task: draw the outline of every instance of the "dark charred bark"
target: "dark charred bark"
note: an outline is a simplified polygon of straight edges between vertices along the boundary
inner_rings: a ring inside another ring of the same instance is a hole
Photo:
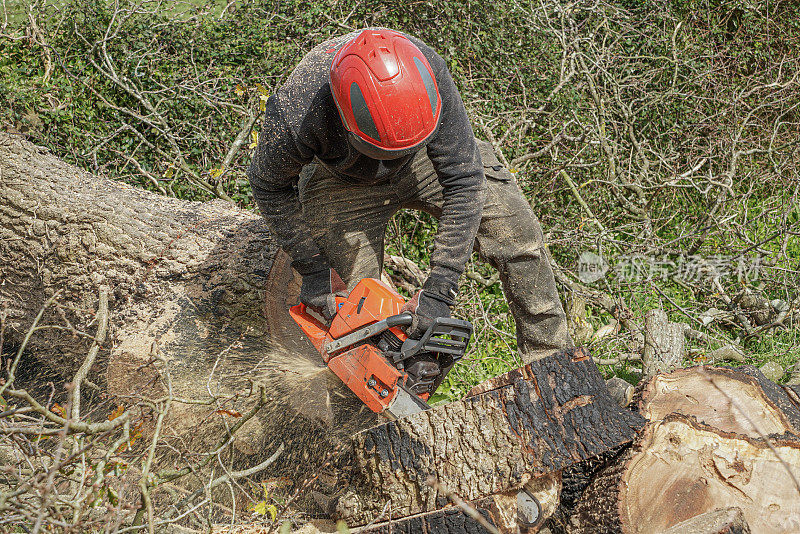
[[[353,480],[349,493],[339,500],[338,515],[356,524],[367,522],[380,514],[386,502],[390,501],[392,518],[440,509],[448,500],[426,484],[428,477],[434,477],[444,487],[468,501],[520,488],[533,478],[556,472],[632,440],[644,422],[637,414],[620,408],[610,395],[589,354],[583,348],[558,353],[491,380],[475,389],[473,395],[459,402],[449,404],[394,422],[368,429],[354,436]]]
[[[558,506],[553,515],[548,520],[546,525],[554,534],[561,534],[566,533],[571,516],[580,502],[584,492],[589,486],[597,474],[609,465],[619,456],[627,451],[630,444],[626,444],[610,450],[600,456],[577,463],[569,467],[562,472],[562,489],[559,496]]]

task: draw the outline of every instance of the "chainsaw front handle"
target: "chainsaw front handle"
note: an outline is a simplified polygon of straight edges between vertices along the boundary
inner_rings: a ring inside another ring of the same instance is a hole
[[[386,321],[389,328],[397,326],[410,326],[413,322],[413,314],[406,312],[400,314],[388,317],[385,321]]]
[[[400,326],[407,326],[412,324],[413,316],[409,313],[402,313],[400,314],[391,316],[361,328],[351,333],[334,340],[325,345],[325,350],[329,355],[337,351],[350,347],[356,343],[367,339],[383,332],[393,327]]]

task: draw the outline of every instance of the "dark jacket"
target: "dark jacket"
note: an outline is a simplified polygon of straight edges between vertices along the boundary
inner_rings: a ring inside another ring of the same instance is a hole
[[[303,218],[297,190],[297,181],[302,167],[315,159],[342,179],[363,184],[385,181],[408,165],[414,155],[392,160],[374,160],[362,154],[348,143],[347,134],[333,99],[329,83],[329,71],[336,49],[357,35],[353,33],[322,43],[308,53],[291,74],[284,85],[267,101],[264,123],[248,174],[256,202],[282,247],[296,261],[306,260],[320,252]],[[485,177],[477,145],[462,100],[443,59],[421,40],[408,36],[426,57],[434,72],[442,101],[442,110],[437,130],[424,147],[435,168],[444,193],[444,204],[435,247],[431,262],[433,276],[446,280],[455,288],[473,247],[473,239],[481,218]]]

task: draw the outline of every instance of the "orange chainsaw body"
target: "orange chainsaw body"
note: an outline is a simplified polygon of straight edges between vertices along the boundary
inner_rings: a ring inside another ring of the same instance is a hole
[[[328,327],[307,310],[303,303],[290,307],[290,314],[320,353],[328,366],[373,412],[382,413],[392,404],[408,377],[406,373],[396,368],[377,347],[367,341],[356,346],[344,347],[341,351],[329,353],[326,347],[329,343],[386,318],[399,314],[405,302],[402,296],[379,280],[368,278],[360,281],[346,297],[337,297],[337,313]],[[400,327],[391,327],[390,330],[401,342],[408,338]],[[425,401],[429,395],[425,394],[419,397]]]

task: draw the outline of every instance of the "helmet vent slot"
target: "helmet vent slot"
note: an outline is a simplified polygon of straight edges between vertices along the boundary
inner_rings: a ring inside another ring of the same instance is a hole
[[[436,117],[436,112],[438,104],[438,96],[434,80],[431,78],[429,71],[419,58],[415,56],[413,59],[425,87],[429,100],[433,117]]]
[[[380,136],[366,101],[357,83],[353,82],[350,87],[350,101],[357,126],[362,133],[377,141],[380,141]]]

